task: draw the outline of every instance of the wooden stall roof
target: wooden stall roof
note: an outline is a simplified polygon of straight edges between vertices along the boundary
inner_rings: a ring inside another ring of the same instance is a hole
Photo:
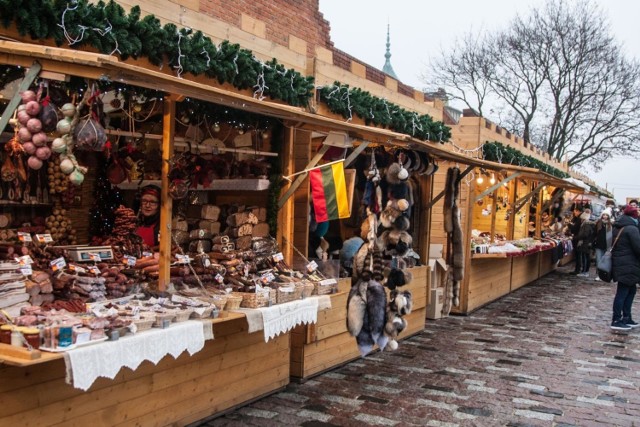
[[[553,185],[584,191],[577,186],[536,169],[478,159],[448,150],[442,144],[423,141],[404,134],[385,129],[348,122],[308,112],[300,107],[296,107],[257,98],[186,78],[179,78],[169,73],[123,62],[114,56],[5,40],[0,40],[0,63],[30,67],[35,60],[41,63],[43,70],[93,79],[106,78],[110,80],[147,88],[160,90],[183,97],[190,97],[254,113],[273,117],[288,121],[289,126],[302,128],[311,125],[316,130],[337,130],[347,132],[352,138],[381,143],[391,143],[413,149],[422,150],[439,159],[497,171],[507,171],[537,174]]]
[[[526,172],[521,173],[521,177],[525,179],[530,179],[546,183],[554,187],[558,188],[562,188],[578,194],[583,194],[587,190],[561,178],[555,176],[543,171],[538,170],[534,173]]]

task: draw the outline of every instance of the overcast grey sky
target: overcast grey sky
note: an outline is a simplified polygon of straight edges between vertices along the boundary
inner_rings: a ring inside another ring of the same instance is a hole
[[[389,1],[375,0],[320,0],[320,10],[331,25],[331,37],[336,47],[381,70],[384,62],[387,22],[391,29],[391,62],[394,70],[402,82],[421,89],[425,86],[418,77],[426,68],[431,58],[436,56],[469,30],[500,28],[517,13],[526,11],[529,6],[542,4],[545,0],[466,0],[448,1],[400,0]],[[615,37],[624,44],[627,54],[640,60],[640,0],[590,0],[597,3],[609,19]],[[613,190],[618,202],[623,202],[627,196],[640,196],[640,181],[637,174],[640,169],[640,160],[616,159],[606,164],[600,173],[592,174],[598,184]]]

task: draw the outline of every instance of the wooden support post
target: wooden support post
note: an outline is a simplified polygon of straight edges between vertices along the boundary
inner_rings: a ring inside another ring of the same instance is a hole
[[[21,102],[21,93],[28,89],[31,84],[35,81],[42,68],[38,62],[34,62],[18,87],[6,108],[0,118],[0,133],[3,132],[11,117],[15,110]]]
[[[175,128],[176,102],[172,94],[164,97],[162,152],[161,202],[160,211],[160,238],[159,245],[160,259],[159,282],[158,287],[160,291],[165,291],[170,279],[170,267],[172,236],[172,199],[169,195],[169,165],[168,161],[173,155],[173,139]]]
[[[542,187],[538,192],[538,202],[536,212],[536,224],[535,237],[539,238],[541,237],[542,223],[541,219],[543,202],[542,199]]]
[[[515,217],[517,212],[516,207],[516,200],[518,184],[518,179],[513,180],[513,186],[511,190],[509,198],[510,208],[510,213],[507,228],[507,240],[513,240],[515,224]]]
[[[290,197],[278,212],[278,235],[276,239],[282,251],[286,261],[289,265],[293,265],[293,248],[288,242],[293,242],[294,236],[293,223],[294,225],[294,201]],[[293,132],[290,128],[285,128],[284,141],[284,151],[282,157],[282,170],[284,175],[289,175],[295,172],[293,149],[294,145]]]
[[[495,238],[495,231],[497,212],[498,214],[497,207],[497,189],[493,191],[492,198],[492,213],[490,231],[490,242],[494,244]]]

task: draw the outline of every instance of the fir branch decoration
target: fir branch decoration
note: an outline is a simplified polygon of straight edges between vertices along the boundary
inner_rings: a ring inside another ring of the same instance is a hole
[[[512,147],[506,146],[496,141],[491,142],[487,141],[482,147],[483,151],[483,157],[485,160],[521,166],[535,168],[559,178],[568,178],[570,175],[546,163],[531,156],[527,155]]]
[[[14,24],[21,35],[27,35],[36,40],[53,39],[58,46],[66,45],[75,49],[91,47],[104,54],[117,55],[124,60],[128,58],[147,58],[152,64],[161,67],[164,63],[177,70],[177,74],[188,73],[196,76],[203,74],[222,83],[229,83],[239,89],[249,89],[256,85],[257,78],[263,67],[263,63],[255,58],[252,52],[237,45],[224,41],[217,48],[212,40],[201,32],[185,28],[178,29],[174,24],[161,25],[160,20],[153,15],[141,16],[140,6],[133,6],[128,14],[115,0],[92,2],[88,0],[0,0],[0,21],[6,28]],[[314,90],[313,77],[304,76],[292,69],[286,69],[274,59],[268,63],[275,72],[265,75],[266,86],[264,94],[272,99],[284,101],[293,106],[307,106]]]
[[[451,130],[443,122],[435,121],[428,115],[419,115],[375,96],[359,88],[351,88],[336,81],[333,86],[325,86],[319,89],[320,100],[326,104],[331,112],[338,114],[349,120],[354,114],[364,120],[367,125],[373,124],[387,128],[397,132],[407,134],[422,140],[438,141],[442,143],[448,141],[451,136]]]

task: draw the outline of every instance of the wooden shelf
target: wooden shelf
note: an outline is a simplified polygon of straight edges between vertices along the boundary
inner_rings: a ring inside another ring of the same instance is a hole
[[[270,181],[267,179],[255,179],[227,179],[213,180],[210,185],[211,186],[205,187],[199,185],[195,188],[190,188],[190,190],[203,191],[263,191],[269,189]],[[124,182],[115,186],[123,190],[136,190],[147,185],[152,185],[161,186],[161,180],[143,180],[139,186],[138,181],[132,182]]]
[[[25,203],[9,201],[4,200],[0,200],[0,206],[8,206],[21,208],[40,207],[52,207],[53,205],[49,203]]]

